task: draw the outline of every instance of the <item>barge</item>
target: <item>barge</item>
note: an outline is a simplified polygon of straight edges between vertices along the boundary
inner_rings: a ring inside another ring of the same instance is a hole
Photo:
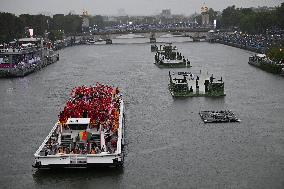
[[[0,77],[22,77],[39,70],[46,66],[55,62],[59,60],[59,54],[57,54],[51,49],[51,45],[47,43],[44,46],[43,39],[39,38],[22,38],[17,41],[12,43],[9,45],[2,45],[0,48]]]
[[[155,56],[155,60],[154,64],[155,64],[159,67],[178,68],[184,68],[191,67],[190,61],[184,57],[181,53],[177,51],[177,48],[170,43],[166,44],[168,45],[160,46],[160,49],[156,52]]]
[[[224,110],[220,111],[203,111],[199,112],[199,114],[204,123],[217,123],[234,122],[240,122],[241,120],[237,118],[233,112],[229,110]]]
[[[85,168],[102,166],[113,167],[122,167],[124,158],[123,154],[124,140],[124,106],[122,97],[118,89],[105,85],[97,84],[96,86],[88,87],[84,86],[76,88],[72,90],[71,97],[67,102],[63,111],[60,112],[59,119],[55,124],[48,135],[38,149],[34,154],[35,160],[33,167],[41,169],[46,168]]]
[[[271,73],[277,74],[284,75],[284,63],[278,63],[271,60],[264,54],[257,54],[253,56],[250,56],[248,62],[249,64],[254,66]]]
[[[185,72],[177,72],[177,73],[169,71],[169,88],[170,92],[173,97],[199,97],[203,96],[212,97],[216,97],[225,96],[224,89],[224,82],[222,78],[222,77],[218,80],[217,80],[212,73],[210,77],[208,73],[205,74],[201,73],[201,69],[199,73]]]
[[[151,45],[151,52],[157,52],[158,50],[158,46],[156,45]]]

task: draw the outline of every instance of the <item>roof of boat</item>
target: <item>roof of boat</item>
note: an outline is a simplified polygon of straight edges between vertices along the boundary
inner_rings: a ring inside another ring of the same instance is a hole
[[[17,41],[22,42],[34,42],[39,41],[42,39],[40,38],[22,38]]]
[[[65,123],[68,124],[89,124],[90,122],[90,118],[68,118],[67,122]]]
[[[267,56],[264,54],[257,54],[256,56],[261,57],[259,58],[263,58]]]

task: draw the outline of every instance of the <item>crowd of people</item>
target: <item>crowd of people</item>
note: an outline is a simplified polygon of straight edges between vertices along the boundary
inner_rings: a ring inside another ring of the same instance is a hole
[[[86,87],[88,86],[83,86],[75,88],[72,91],[70,100],[66,104],[63,111],[60,112],[59,119],[60,123],[65,124],[68,118],[91,118],[91,127],[97,127],[102,126],[105,130],[111,129],[112,131],[116,131],[118,127],[119,107],[119,101],[120,97],[118,88],[115,88],[97,83],[96,86]]]
[[[236,32],[232,34],[226,33],[219,33],[215,34],[215,38],[216,42],[222,43],[228,45],[249,50],[260,53],[265,53],[268,49],[271,46],[275,45],[279,45],[280,42],[284,40],[284,31],[278,30],[276,31],[269,31],[268,30],[266,34],[247,34],[239,32]]]
[[[112,33],[117,32],[115,33],[132,32],[142,32],[151,30],[152,31],[165,31],[179,29],[188,29],[197,28],[195,27],[202,28],[199,26],[197,26],[198,24],[194,22],[191,23],[187,22],[176,22],[172,23],[151,23],[145,24],[147,23],[141,24],[137,24],[133,23],[127,24],[118,24],[110,26],[108,26],[103,29],[94,28],[93,31],[95,33]]]
[[[74,142],[72,138],[72,142],[67,146],[59,143],[58,139],[59,135],[59,131],[60,129],[59,128],[53,132],[51,137],[50,137],[46,143],[42,152],[43,152],[45,156],[50,155],[54,155],[59,154],[63,155],[64,154],[97,154],[102,152],[103,151],[110,151],[107,149],[104,148],[106,147],[101,148],[97,143],[92,140],[84,141],[80,141],[79,136],[74,138]],[[63,138],[61,138],[62,142]]]
[[[176,46],[172,47],[171,45],[164,46],[160,45],[160,49],[158,49],[155,55],[155,62],[159,64],[163,64],[166,60],[175,60],[185,63],[183,64],[188,63],[186,64],[190,65],[190,61],[183,56],[179,51],[178,53]]]

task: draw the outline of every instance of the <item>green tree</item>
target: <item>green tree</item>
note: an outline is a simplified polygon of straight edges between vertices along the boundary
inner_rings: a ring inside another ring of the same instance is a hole
[[[240,28],[243,32],[252,33],[256,33],[256,27],[255,25],[257,18],[255,15],[256,14],[253,14],[249,16],[242,16],[240,20]]]
[[[211,8],[210,7],[208,11],[210,23],[213,24],[213,22],[216,18],[217,20],[217,11],[215,11]]]
[[[49,33],[48,37],[51,41],[55,42],[54,41],[58,40],[62,40],[63,38],[63,31],[61,30],[51,30]]]
[[[282,2],[280,7],[277,7],[275,14],[276,20],[279,27],[283,29],[284,27],[284,2],[283,4]]]
[[[222,27],[226,28],[239,27],[239,22],[241,15],[239,10],[235,8],[235,5],[231,6],[230,6],[223,10],[222,15],[221,21]]]
[[[63,23],[64,28],[64,32],[67,34],[72,34],[81,33],[82,29],[82,19],[79,15],[75,15],[69,14],[64,17],[64,25]]]
[[[102,16],[100,15],[96,15],[90,18],[90,25],[92,26],[96,25],[98,29],[103,29],[106,25],[104,20]]]
[[[51,25],[51,28],[54,30],[63,30],[64,28],[64,24],[65,20],[64,18],[64,14],[55,14],[53,17]]]
[[[273,47],[269,49],[267,53],[267,56],[272,60],[278,62],[284,60],[284,49],[277,47]]]
[[[8,13],[0,13],[0,26],[1,24],[0,31],[0,42],[9,42],[14,39],[18,37],[23,33],[23,29],[21,28],[21,24],[19,19],[14,14]]]

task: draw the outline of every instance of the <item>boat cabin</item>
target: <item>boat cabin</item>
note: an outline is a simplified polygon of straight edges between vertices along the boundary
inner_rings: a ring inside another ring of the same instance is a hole
[[[85,129],[89,128],[90,120],[90,118],[69,118],[66,123],[67,127],[71,128],[69,129],[72,130],[87,130]]]
[[[266,55],[264,54],[257,54],[253,56],[251,56],[249,57],[249,61],[254,61],[252,62],[258,61],[256,62],[261,61],[262,61],[266,59]]]
[[[41,46],[42,42],[42,39],[38,38],[23,38],[16,41],[14,41],[5,46],[3,45],[1,46],[0,51],[0,68],[12,68],[18,65],[19,63],[20,65],[31,64],[36,63],[41,60],[42,56]]]

